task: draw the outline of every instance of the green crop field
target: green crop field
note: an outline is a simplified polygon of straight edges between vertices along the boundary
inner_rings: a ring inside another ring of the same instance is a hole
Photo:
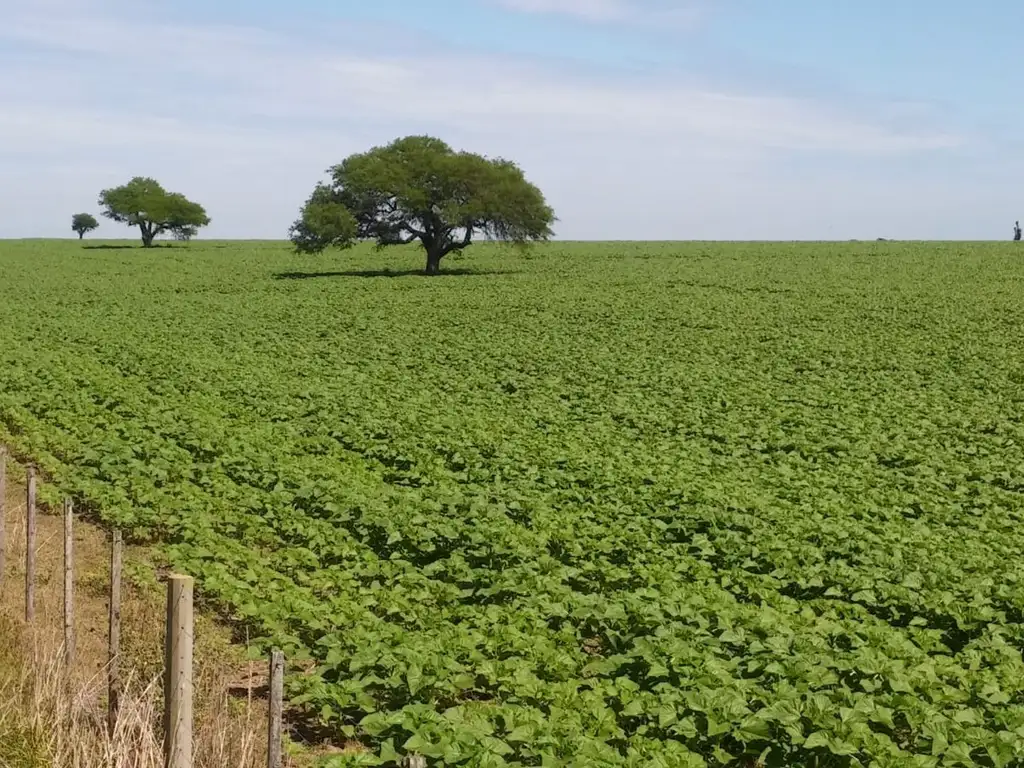
[[[175,566],[197,576],[200,591],[294,659],[313,659],[313,673],[290,676],[289,699],[365,748],[336,765],[393,765],[397,755],[419,751],[434,765],[579,767],[771,766],[1024,766],[1024,252],[1010,244],[547,244],[528,255],[475,245],[434,279],[399,272],[423,268],[421,253],[294,255],[286,244],[201,242],[145,251],[87,242],[0,242],[0,436],[38,461],[57,487],[140,537],[161,542]]]

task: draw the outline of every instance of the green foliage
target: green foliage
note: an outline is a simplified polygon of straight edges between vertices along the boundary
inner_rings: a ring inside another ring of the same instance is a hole
[[[79,235],[79,239],[83,238],[85,234],[98,228],[100,223],[91,214],[85,213],[77,213],[72,216],[72,222],[71,229]]]
[[[331,169],[332,184],[318,184],[288,234],[299,253],[318,253],[331,246],[348,249],[359,239],[373,240],[381,247],[420,242],[426,251],[428,274],[437,273],[442,257],[469,246],[475,233],[490,239],[522,245],[550,238],[555,217],[539,189],[528,181],[516,164],[502,159],[490,160],[474,153],[456,152],[440,139],[424,136],[410,136],[350,157]]]
[[[139,227],[144,248],[150,247],[157,236],[166,232],[171,233],[176,239],[187,240],[197,234],[199,228],[209,225],[210,219],[202,205],[189,200],[183,194],[167,192],[154,178],[136,177],[125,185],[100,191],[98,203],[103,209],[102,215],[116,222]]]
[[[300,217],[292,226],[289,232],[292,242],[299,253],[318,253],[330,246],[347,248],[353,245],[358,235],[358,225],[355,218],[346,207],[332,202],[333,192],[327,185],[318,184],[302,209]]]
[[[1019,281],[1019,253],[1005,244],[548,244],[527,261],[487,244],[475,260],[483,272],[440,281],[316,275],[318,260],[277,244],[198,247],[142,265],[58,244],[0,244],[0,431],[78,501],[140,537],[159,540],[174,567],[196,575],[201,592],[243,620],[262,646],[280,645],[297,671],[287,684],[290,700],[370,751],[331,758],[336,766],[387,765],[414,749],[438,766],[754,766],[1021,766],[1024,762],[1024,527],[1024,370],[1019,353],[1024,307],[1009,286]],[[369,247],[352,251],[354,270],[374,266]]]

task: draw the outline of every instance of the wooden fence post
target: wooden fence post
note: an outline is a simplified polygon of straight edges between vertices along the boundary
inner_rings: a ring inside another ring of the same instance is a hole
[[[403,764],[405,768],[427,768],[426,758],[419,755],[409,755],[404,758]]]
[[[6,446],[0,446],[0,584],[2,584],[5,576],[6,550],[6,476],[7,450]]]
[[[283,707],[284,655],[282,651],[274,649],[271,653],[269,665],[269,702],[268,725],[268,743],[267,764],[268,768],[282,768],[282,731]]]
[[[35,615],[35,571],[36,549],[36,470],[31,465],[28,469],[27,483],[26,538],[26,545],[25,562],[26,566],[25,581],[25,619],[27,623],[33,623]]]
[[[165,643],[165,688],[164,734],[165,768],[192,768],[193,762],[192,706],[193,638],[193,579],[187,576],[171,575],[168,580],[167,595],[167,617]]]
[[[73,503],[71,499],[65,499],[64,504],[64,626],[65,664],[66,670],[69,674],[74,661],[75,650],[74,611],[73,605],[74,599],[73,532]]]
[[[115,732],[117,722],[121,690],[119,671],[120,651],[121,599],[122,548],[123,544],[122,531],[116,528],[112,533],[110,568],[109,618],[108,637],[108,728],[111,735]]]

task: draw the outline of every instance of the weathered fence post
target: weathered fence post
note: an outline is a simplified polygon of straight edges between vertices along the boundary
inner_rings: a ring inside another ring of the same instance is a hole
[[[25,619],[27,623],[33,623],[35,615],[35,570],[36,546],[36,468],[29,466],[27,472],[26,548],[25,559],[26,568],[25,579]]]
[[[111,735],[115,732],[117,721],[121,690],[119,671],[120,651],[122,547],[123,541],[120,529],[115,529],[112,534],[110,569],[109,617],[108,638],[108,728]]]
[[[74,594],[73,537],[73,503],[71,499],[65,499],[64,504],[64,624],[65,666],[69,675],[74,661],[75,649],[74,616]]]
[[[267,764],[268,768],[282,768],[282,731],[283,707],[284,655],[282,651],[274,649],[271,653],[269,665],[269,702],[268,725],[268,743]]]
[[[6,552],[6,476],[7,450],[6,446],[0,446],[0,584],[2,584],[5,576]]]
[[[165,689],[164,734],[165,768],[192,768],[193,762],[192,714],[193,630],[193,579],[187,576],[171,575],[168,580],[167,595],[167,615],[165,645]]]
[[[419,755],[407,755],[403,762],[404,768],[427,768],[426,758]]]

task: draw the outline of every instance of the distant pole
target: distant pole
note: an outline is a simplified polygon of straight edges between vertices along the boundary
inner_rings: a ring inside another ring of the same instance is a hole
[[[194,582],[190,576],[172,575],[168,579],[167,594],[167,618],[165,642],[165,691],[164,734],[165,768],[192,768],[193,762],[193,710],[193,602]]]
[[[121,615],[121,581],[123,540],[121,530],[116,528],[112,534],[110,569],[109,620],[108,637],[108,728],[111,735],[115,732],[117,721],[121,689],[119,671]]]
[[[34,599],[35,595],[36,503],[36,470],[31,465],[28,469],[27,486],[26,544],[25,605],[25,619],[27,623],[33,623],[35,615]]]
[[[64,504],[64,622],[65,666],[69,674],[74,661],[75,647],[73,595],[74,587],[73,548],[73,504],[71,499],[65,499]]]
[[[6,478],[7,448],[4,446],[0,446],[0,584],[2,584],[5,576],[6,526]]]
[[[283,651],[274,649],[271,654],[269,665],[269,702],[268,725],[268,749],[267,764],[268,768],[282,768],[282,735],[283,701],[284,657]]]

